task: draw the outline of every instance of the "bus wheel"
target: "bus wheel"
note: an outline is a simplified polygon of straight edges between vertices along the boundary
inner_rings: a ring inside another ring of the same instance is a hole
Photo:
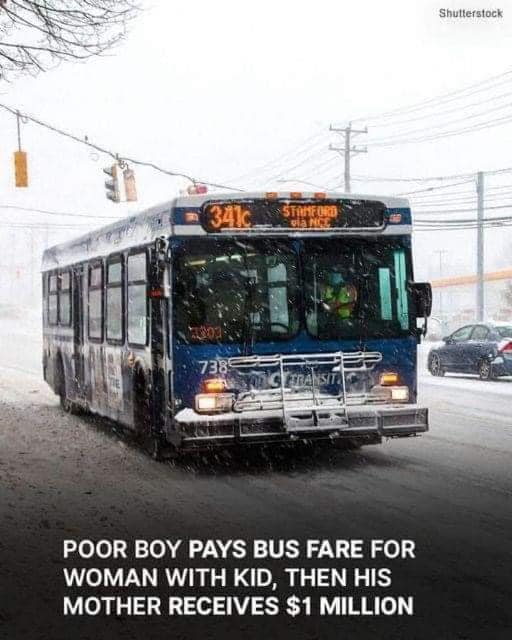
[[[332,440],[332,445],[334,449],[345,451],[360,449],[363,443],[359,440],[350,438],[343,437],[339,437]]]
[[[136,385],[134,407],[134,419],[137,441],[144,450],[152,458],[156,460],[162,459],[162,443],[160,437],[156,435],[152,432],[150,404],[149,394],[147,388],[140,379]]]
[[[62,360],[59,356],[57,363],[57,395],[59,396],[60,406],[65,413],[74,414],[79,414],[79,407],[67,397],[66,388],[66,380]]]

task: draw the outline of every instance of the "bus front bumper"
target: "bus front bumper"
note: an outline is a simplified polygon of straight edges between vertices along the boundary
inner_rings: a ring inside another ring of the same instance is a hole
[[[191,409],[183,409],[175,415],[174,427],[169,434],[169,440],[178,446],[186,448],[237,443],[254,443],[258,442],[323,439],[339,439],[343,438],[371,443],[378,443],[385,437],[395,438],[412,436],[428,431],[428,409],[415,404],[404,405],[360,405],[348,407],[343,413],[294,415],[289,417],[285,425],[282,410],[262,410],[239,413],[232,412],[215,415],[202,415]]]

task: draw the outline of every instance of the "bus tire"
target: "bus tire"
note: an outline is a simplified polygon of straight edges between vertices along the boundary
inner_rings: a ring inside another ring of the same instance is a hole
[[[343,451],[354,450],[360,449],[364,443],[361,440],[343,437],[339,437],[332,440],[332,445],[334,449]]]
[[[66,413],[75,415],[79,413],[80,409],[77,404],[70,400],[67,395],[66,386],[66,378],[61,354],[57,357],[56,372],[56,392],[59,398],[61,409]]]
[[[162,445],[161,438],[153,433],[151,421],[151,410],[149,389],[147,387],[142,373],[137,372],[135,376],[134,393],[134,423],[137,441],[142,448],[149,456],[155,460],[162,460]]]

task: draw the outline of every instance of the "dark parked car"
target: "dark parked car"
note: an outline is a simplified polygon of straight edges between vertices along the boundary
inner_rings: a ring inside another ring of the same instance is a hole
[[[477,373],[481,379],[488,380],[500,376],[512,375],[512,324],[500,323],[480,323],[462,327],[443,339],[444,344],[431,349],[428,356],[428,369],[433,376],[443,376],[446,372]]]

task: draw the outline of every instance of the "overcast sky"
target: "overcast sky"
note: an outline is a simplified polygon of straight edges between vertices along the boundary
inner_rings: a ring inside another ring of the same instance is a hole
[[[276,186],[275,179],[300,178],[321,184],[334,184],[343,177],[343,165],[327,147],[337,136],[328,133],[328,125],[368,116],[434,97],[509,70],[512,39],[512,8],[505,2],[503,20],[442,21],[438,16],[439,6],[473,8],[470,2],[343,0],[317,0],[311,3],[278,0],[249,3],[229,0],[168,2],[155,0],[132,26],[125,42],[108,56],[81,64],[67,64],[33,78],[18,78],[0,85],[0,101],[119,152],[206,179],[262,188]],[[95,159],[88,149],[60,138],[30,123],[23,127],[23,146],[30,156],[30,189],[14,190],[10,157],[16,146],[15,118],[1,111],[0,183],[4,204],[117,216],[127,215],[127,205],[113,205],[104,198],[102,167],[108,164],[107,158]],[[392,177],[447,175],[512,166],[512,123],[468,135],[414,145],[395,146],[358,155],[353,161],[353,174]],[[445,271],[455,273],[470,270],[474,256],[474,232],[417,233],[417,274],[435,276],[435,268],[428,270],[428,261],[439,262],[433,251],[446,248]],[[185,182],[145,170],[136,170],[140,201],[135,209],[173,197]],[[489,267],[505,266],[512,231],[487,232]],[[353,191],[394,193],[421,188],[426,185],[353,182]],[[33,221],[44,219],[41,214],[4,211],[3,220]],[[356,139],[360,144],[387,134],[364,119],[356,124],[368,124],[369,134]],[[272,166],[271,175],[254,174],[254,169],[286,153],[290,154]],[[475,7],[500,6],[486,0],[477,0]],[[305,163],[295,170],[294,148]],[[309,143],[313,158],[308,163],[304,149]],[[12,245],[13,231],[0,230]],[[70,218],[50,217],[51,222],[70,222]],[[512,183],[506,176],[492,185]],[[49,239],[63,237],[52,230]]]

